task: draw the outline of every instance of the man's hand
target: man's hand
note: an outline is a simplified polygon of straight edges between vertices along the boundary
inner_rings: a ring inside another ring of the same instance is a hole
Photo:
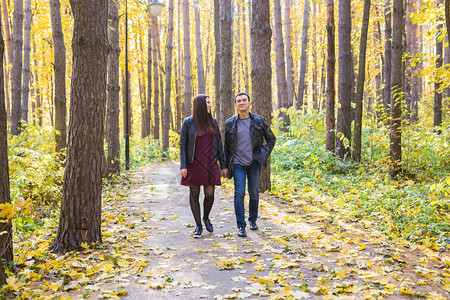
[[[181,169],[180,171],[180,175],[185,178],[187,177],[187,169]]]

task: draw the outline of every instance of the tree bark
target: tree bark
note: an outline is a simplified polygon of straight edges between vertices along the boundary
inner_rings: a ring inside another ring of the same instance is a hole
[[[401,116],[402,111],[401,107],[402,97],[402,49],[403,27],[403,19],[404,15],[403,10],[403,0],[393,0],[393,25],[392,48],[392,63],[391,84],[392,90],[391,101],[391,113],[390,136],[390,147],[391,165],[390,174],[394,179],[401,171],[402,154],[401,141],[401,127],[402,123]]]
[[[233,104],[234,102],[232,92],[232,53],[233,49],[232,38],[232,17],[231,13],[232,9],[232,5],[231,0],[221,0],[220,12],[221,10],[220,19],[221,17],[220,35],[220,95],[220,119],[219,127],[222,131],[222,136],[224,136],[223,131],[225,120],[233,115]]]
[[[202,44],[202,43],[200,27],[200,21],[199,2],[198,0],[194,0],[195,21],[196,35],[196,43],[197,59],[198,93],[201,94],[205,94],[206,92],[206,84],[203,61]]]
[[[317,59],[317,47],[312,47],[313,66],[312,83],[312,98],[313,108],[316,112],[319,109],[318,104],[318,79],[317,72],[318,74]],[[312,38],[313,45],[319,45],[318,41],[317,40],[317,32],[316,28],[317,18],[317,3],[312,4],[313,8],[312,21],[313,25]]]
[[[391,51],[392,46],[391,41],[392,34],[391,23],[391,4],[390,0],[385,0],[385,49],[384,72],[384,99],[382,111],[383,119],[388,121],[390,116],[391,94],[391,72],[392,55]]]
[[[306,87],[305,81],[307,64],[307,47],[308,39],[309,7],[308,0],[305,0],[304,9],[303,19],[302,34],[302,41],[301,60],[300,71],[299,75],[298,98],[297,102],[296,109],[300,110],[304,104],[304,95]]]
[[[108,88],[107,111],[107,143],[108,147],[107,160],[107,168],[108,176],[116,175],[120,175],[120,133],[119,122],[120,100],[119,69],[120,48],[119,33],[119,21],[120,19],[117,4],[115,0],[109,0],[109,28],[108,32],[109,46],[110,48],[108,58]]]
[[[252,14],[251,43],[252,47],[251,51],[251,61],[252,97],[253,101],[252,110],[256,113],[263,116],[270,126],[271,121],[272,105],[272,94],[271,81],[272,75],[270,55],[271,49],[271,37],[272,33],[270,25],[270,2],[263,0],[252,0]],[[271,189],[270,174],[270,158],[262,169],[260,184],[260,192],[264,192]]]
[[[185,71],[184,75],[185,89],[184,94],[185,112],[185,116],[191,116],[192,96],[192,90],[191,83],[192,79],[191,70],[191,63],[190,40],[190,33],[189,10],[189,0],[183,0],[182,11],[183,9],[183,21],[184,43],[184,59]]]
[[[29,91],[30,83],[30,54],[31,50],[30,46],[31,36],[31,27],[32,19],[31,4],[31,0],[25,0],[25,7],[24,11],[25,15],[24,24],[24,32],[23,55],[23,86],[22,90],[21,111],[21,119],[26,122],[28,122]]]
[[[170,98],[171,92],[172,70],[172,63],[173,41],[173,15],[174,7],[173,0],[169,0],[168,28],[166,46],[165,72],[165,81],[166,85],[165,90],[165,100],[163,104],[162,134],[162,143],[163,157],[167,157],[166,153],[169,148],[169,135],[171,115],[171,111]]]
[[[175,83],[176,97],[175,101],[176,105],[176,113],[175,128],[175,132],[180,132],[181,128],[181,121],[182,123],[181,113],[182,109],[181,108],[181,96],[180,98],[181,90],[179,77],[178,64],[176,58],[174,61],[174,67],[175,73],[174,75],[175,79]]]
[[[69,134],[67,154],[67,162],[64,177],[63,194],[58,232],[50,248],[53,252],[64,253],[69,251],[82,249],[82,244],[91,245],[102,242],[101,229],[101,206],[104,127],[104,120],[106,100],[107,55],[108,39],[108,0],[103,0],[97,1],[78,1],[74,7],[74,33],[72,42],[73,56],[73,68],[71,88]]]
[[[286,76],[285,63],[284,46],[284,42],[282,28],[281,5],[280,0],[274,0],[274,38],[275,42],[276,64],[277,92],[277,98],[278,108],[287,108],[287,104],[288,96]],[[286,122],[286,114],[283,114],[284,121]]]
[[[333,152],[335,151],[335,31],[334,8],[334,0],[327,0],[327,26],[326,24],[327,32],[327,84],[326,107],[326,150]]]
[[[220,0],[214,0],[214,31],[215,49],[214,72],[215,97],[216,99],[215,103],[216,103],[215,107],[216,117],[219,122],[219,128],[223,127],[222,121],[220,118],[221,114],[220,91],[220,75],[221,71],[220,60],[220,46],[221,42],[220,35]]]
[[[442,90],[441,92],[442,81],[441,76],[437,75],[435,80],[434,103],[434,126],[441,126],[442,122]],[[441,37],[443,27],[441,23],[442,20],[438,17],[436,31],[436,40],[435,51],[436,55],[435,66],[437,71],[441,69],[443,64],[443,43]],[[443,0],[437,0],[437,5],[438,7],[443,4]],[[436,131],[440,134],[441,130]]]
[[[376,96],[375,102],[376,108],[376,114],[377,124],[381,124],[383,120],[383,112],[382,110],[384,106],[383,103],[382,86],[381,88],[382,83],[382,79],[381,70],[380,64],[383,65],[383,55],[380,50],[376,55],[380,58],[377,58],[375,66],[375,86],[376,92],[375,90]],[[374,45],[374,49],[382,49],[381,38],[381,32],[380,23],[377,19],[376,23],[376,27],[374,30],[373,37]]]
[[[5,100],[3,60],[4,56],[5,46],[2,33],[0,28],[0,205],[11,204],[10,193],[9,172],[8,157],[7,134],[7,116],[5,106]],[[11,220],[6,221],[1,218],[0,227],[0,286],[6,283],[6,269],[9,268],[9,263],[13,261],[13,252],[12,229]],[[0,18],[0,26],[2,26],[1,23],[1,15]]]
[[[288,94],[287,103],[287,107],[291,107],[294,102],[294,93],[293,70],[293,59],[291,49],[292,45],[291,40],[291,17],[290,13],[291,7],[291,0],[285,0],[285,24],[286,54],[286,58],[287,90]]]
[[[356,103],[354,128],[353,147],[352,160],[357,162],[361,162],[361,149],[362,127],[363,104],[364,86],[365,80],[366,58],[367,39],[369,23],[370,13],[370,0],[365,0],[364,3],[363,21],[362,22],[360,43],[359,54],[359,66],[357,82],[357,90],[355,99]]]
[[[157,53],[159,46],[159,39],[160,41],[159,33],[158,22],[156,17],[152,17],[153,23],[153,35],[152,39],[153,43],[153,65],[154,87],[153,105],[154,111],[154,115],[153,113],[154,119],[153,136],[156,141],[160,138],[160,126],[159,99],[159,72],[158,68],[159,63]]]
[[[56,143],[56,151],[62,151],[66,146],[66,116],[67,112],[66,103],[66,80],[65,82],[66,70],[65,47],[61,21],[60,4],[59,0],[50,0],[50,4],[52,27],[52,31],[54,51],[54,59],[55,97],[55,128],[59,133],[55,135]]]
[[[11,123],[11,135],[18,135],[21,131],[20,127],[21,113],[21,95],[22,73],[22,52],[23,40],[22,36],[23,32],[23,0],[14,0],[13,30],[13,55],[12,78],[11,86],[12,90],[12,100]]]
[[[9,83],[11,80],[11,73],[10,66],[13,60],[13,50],[11,44],[11,35],[10,24],[8,14],[8,6],[6,0],[2,0],[2,6],[1,11],[3,22],[2,27],[4,34],[4,41],[6,45],[6,51],[7,55],[6,56],[7,60],[5,62],[5,66],[8,68],[4,68],[4,72],[7,76],[4,77],[5,87],[4,85],[5,92],[6,108],[8,121],[10,119],[11,113],[11,106],[9,94]]]
[[[353,71],[353,66],[351,50],[351,0],[339,0],[339,25],[338,29],[339,39],[339,55],[338,66],[339,70],[338,87],[338,100],[340,104],[337,115],[337,130],[336,145],[338,149],[338,155],[342,160],[351,158],[348,156],[350,150],[351,136],[352,109],[351,105],[353,85],[353,79],[352,75]]]

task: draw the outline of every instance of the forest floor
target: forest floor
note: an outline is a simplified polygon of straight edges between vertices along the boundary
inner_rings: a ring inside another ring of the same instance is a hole
[[[247,238],[238,237],[233,206],[233,181],[226,181],[216,189],[216,198],[211,215],[215,233],[204,232],[201,238],[193,238],[194,221],[189,205],[188,188],[180,185],[179,166],[172,161],[143,166],[130,173],[128,183],[104,193],[103,212],[103,233],[105,249],[87,249],[82,253],[73,253],[54,259],[54,264],[61,261],[65,282],[58,281],[62,275],[49,273],[45,282],[43,277],[36,281],[35,287],[44,290],[44,295],[52,297],[97,299],[102,298],[143,299],[344,299],[450,299],[450,255],[447,250],[437,251],[387,238],[369,221],[346,222],[335,219],[315,205],[315,199],[307,199],[307,206],[302,198],[286,203],[273,195],[261,194],[260,205],[259,230],[252,231],[247,227]]]

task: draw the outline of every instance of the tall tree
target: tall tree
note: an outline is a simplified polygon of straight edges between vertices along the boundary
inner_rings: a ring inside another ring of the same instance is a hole
[[[402,122],[401,118],[402,86],[402,49],[403,27],[403,19],[404,15],[403,10],[403,0],[393,0],[393,24],[392,47],[392,62],[391,85],[392,90],[391,99],[391,112],[390,135],[390,150],[391,164],[390,175],[393,177],[397,176],[401,171],[402,154],[401,141],[401,128]]]
[[[13,59],[11,89],[12,87],[12,99],[11,122],[11,135],[18,135],[20,132],[21,108],[21,95],[22,73],[22,56],[23,36],[22,38],[23,30],[23,0],[14,0],[13,30]]]
[[[348,155],[350,150],[351,136],[352,109],[351,105],[353,85],[353,76],[352,78],[353,68],[352,56],[351,47],[351,22],[352,18],[351,13],[351,0],[339,0],[339,20],[338,24],[339,46],[339,53],[338,66],[339,70],[338,85],[338,99],[340,106],[338,109],[337,118],[337,125],[336,129],[337,133],[336,141],[336,145],[338,149],[338,154],[341,159],[350,159]]]
[[[214,0],[214,32],[215,48],[214,71],[215,69],[214,75],[215,97],[216,103],[215,107],[216,117],[220,124],[221,129],[223,124],[222,124],[220,119],[221,113],[220,114],[221,109],[220,96],[220,75],[221,71],[220,60],[220,46],[221,42],[220,35],[220,0]]]
[[[154,121],[153,134],[154,139],[157,140],[160,138],[160,124],[159,101],[160,93],[159,86],[160,88],[159,79],[159,68],[158,51],[160,40],[158,24],[158,21],[156,17],[152,17],[152,30],[153,34],[152,38],[153,44],[153,65],[154,87],[153,106],[154,112],[153,116]]]
[[[355,118],[354,127],[352,160],[359,162],[361,161],[361,146],[362,124],[363,104],[364,86],[365,80],[366,58],[367,39],[369,23],[370,11],[370,0],[365,0],[364,3],[363,21],[362,22],[360,43],[359,54],[359,66],[357,82],[357,90],[355,99],[356,103]]]
[[[252,4],[251,47],[251,59],[252,99],[252,111],[263,116],[268,124],[271,124],[272,102],[272,94],[271,81],[272,75],[270,55],[271,49],[271,39],[272,31],[270,25],[270,5],[269,1],[263,0],[252,0]],[[263,192],[271,189],[270,174],[270,159],[262,169],[260,184],[260,191]]]
[[[30,60],[31,48],[30,44],[31,38],[31,27],[32,19],[31,4],[31,0],[25,0],[25,7],[24,11],[25,15],[24,24],[24,31],[23,54],[23,86],[22,90],[21,111],[21,119],[26,122],[28,122],[29,91],[30,83]]]
[[[224,127],[225,120],[230,117],[233,113],[232,77],[232,52],[233,48],[232,41],[232,0],[221,0],[220,12],[221,10],[220,19],[221,17],[220,33],[220,94],[219,98],[220,103],[220,107],[219,128],[223,129]]]
[[[58,253],[81,249],[82,242],[90,245],[102,242],[101,229],[101,202],[104,126],[104,120],[106,101],[107,56],[108,42],[108,0],[103,0],[97,1],[78,1],[73,5],[74,25],[72,45],[73,53],[73,69],[71,87],[69,134],[67,154],[67,162],[64,177],[63,192],[58,232],[51,246],[51,250]]]
[[[327,26],[326,24],[327,32],[327,82],[326,105],[326,149],[329,151],[334,152],[335,148],[335,31],[334,8],[334,0],[327,0]]]
[[[185,71],[184,76],[185,90],[184,94],[185,112],[186,117],[191,115],[192,92],[192,88],[191,83],[192,79],[191,70],[191,62],[190,39],[190,33],[189,10],[189,0],[183,0],[182,11],[183,9],[183,21],[184,43],[184,59]]]
[[[304,7],[303,21],[302,32],[302,40],[301,61],[299,75],[299,82],[296,108],[301,110],[304,103],[304,94],[306,87],[305,79],[306,75],[307,61],[307,49],[308,37],[309,15],[309,7],[308,0],[305,0]]]
[[[107,112],[107,118],[106,127],[107,133],[106,138],[108,150],[107,157],[107,170],[108,176],[120,174],[120,136],[119,119],[120,103],[119,66],[120,49],[119,32],[119,15],[117,3],[115,0],[109,0],[109,22],[108,39],[110,49],[108,55],[108,77]]]
[[[66,66],[64,37],[62,29],[60,6],[59,0],[50,0],[50,6],[54,52],[54,65],[53,63],[55,77],[55,129],[59,132],[56,136],[56,151],[62,151],[66,146],[66,114],[67,110],[66,105],[66,82],[65,78],[66,74]]]
[[[3,69],[6,75],[4,79],[5,85],[5,92],[6,108],[8,120],[10,117],[10,106],[9,89],[8,87],[11,80],[11,72],[9,68],[13,60],[13,50],[11,46],[11,32],[9,23],[8,10],[8,6],[6,0],[1,1],[2,5],[1,10],[2,18],[3,22],[2,27],[4,34],[4,41],[6,45],[6,52],[7,52],[5,64],[8,67]]]
[[[2,33],[0,29],[0,205],[3,209],[11,205],[10,193],[9,176],[7,137],[7,118],[5,106],[5,98],[3,61],[5,46]],[[6,274],[5,270],[9,267],[9,263],[13,260],[13,253],[12,230],[11,221],[0,217],[0,286],[6,283]],[[2,26],[1,23],[1,15],[0,18],[0,27]]]
[[[287,107],[288,93],[287,88],[286,73],[285,66],[284,43],[282,28],[281,5],[280,0],[274,0],[274,38],[275,42],[276,64],[277,92],[277,98],[278,108]]]
[[[383,105],[381,110],[383,111],[382,116],[383,114],[385,120],[389,120],[391,100],[391,78],[392,48],[391,40],[392,36],[392,30],[391,21],[392,17],[391,10],[391,0],[385,0],[385,35],[384,34],[385,44],[384,75],[384,98]]]
[[[380,69],[380,64],[384,59],[382,53],[378,50],[378,57],[376,61],[375,67],[375,71],[376,75],[375,75],[376,103],[377,108],[376,109],[376,115],[377,123],[380,124],[386,116],[383,116],[381,108],[384,106],[382,100],[383,102],[382,89],[382,77]],[[381,44],[381,29],[380,22],[378,19],[375,24],[375,28],[373,34],[374,49],[381,49],[382,49]]]
[[[434,126],[440,126],[442,123],[442,90],[441,92],[442,81],[441,76],[437,75],[436,78],[434,96]],[[436,59],[435,61],[436,69],[439,70],[442,68],[443,62],[443,44],[441,34],[442,36],[442,29],[443,27],[441,22],[442,20],[438,17],[437,23],[436,34],[436,43],[435,47]],[[437,0],[437,6],[440,7],[444,0]],[[442,133],[439,129],[437,133]]]
[[[169,0],[169,13],[167,37],[166,46],[165,71],[165,81],[166,85],[165,90],[165,100],[162,104],[163,111],[162,128],[162,144],[163,156],[166,156],[165,152],[169,150],[169,134],[171,115],[171,108],[170,101],[172,77],[172,63],[173,41],[173,15],[174,7],[173,0]]]
[[[293,60],[291,48],[292,47],[291,38],[291,16],[290,12],[291,8],[291,0],[285,0],[285,22],[286,56],[286,73],[287,91],[288,95],[287,102],[287,107],[291,107],[294,102],[294,93],[293,70]]]
[[[198,93],[201,94],[205,94],[206,92],[206,84],[204,68],[203,61],[202,47],[202,43],[200,27],[200,15],[199,2],[198,0],[194,0],[195,21],[196,35],[196,40],[197,62],[198,85]]]

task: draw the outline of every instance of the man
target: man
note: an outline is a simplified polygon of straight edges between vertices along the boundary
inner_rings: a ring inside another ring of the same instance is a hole
[[[248,180],[248,192],[250,197],[249,204],[249,215],[248,219],[251,230],[258,230],[256,222],[258,216],[259,200],[259,183],[261,171],[261,167],[265,164],[275,144],[276,139],[271,129],[262,116],[250,113],[250,97],[245,93],[238,93],[235,98],[235,104],[238,114],[225,121],[225,143],[224,148],[225,160],[225,165],[228,169],[224,169],[224,175],[230,178],[234,176],[234,205],[239,237],[246,237],[246,227],[244,201],[246,180]],[[267,144],[264,144],[264,139]]]

